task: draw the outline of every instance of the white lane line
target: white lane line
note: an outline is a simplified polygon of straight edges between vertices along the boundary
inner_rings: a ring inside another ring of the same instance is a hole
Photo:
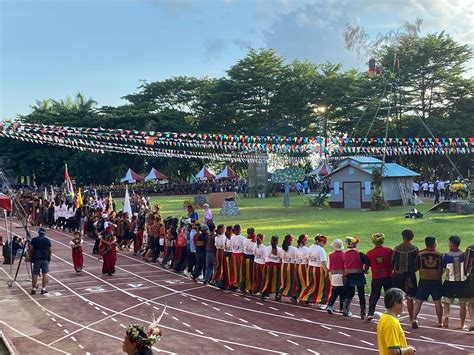
[[[294,314],[292,314],[288,312],[283,312],[286,314],[292,317],[294,317]]]
[[[233,317],[233,315],[227,312],[223,313],[227,315],[229,315],[227,316]]]
[[[78,347],[81,349],[85,349],[83,348],[85,347],[80,344],[78,344]]]
[[[155,306],[153,306],[154,309],[159,310],[161,309]]]
[[[196,332],[202,335],[203,334],[205,334],[203,332],[197,329],[195,329]]]
[[[287,339],[286,341],[294,345],[299,346],[299,344],[291,340]]]
[[[263,306],[264,304],[260,302],[254,302],[257,304]]]
[[[464,349],[458,346],[452,345],[453,344],[448,344],[448,346],[461,350],[465,350]]]
[[[51,317],[51,320],[54,322],[56,322],[56,319],[53,317]]]
[[[220,311],[220,309],[216,307],[212,307],[214,310],[219,311]]]
[[[264,329],[256,325],[253,325],[254,328],[261,330],[262,330]]]
[[[312,321],[305,318],[302,318],[303,321],[308,322],[312,322]]]
[[[96,306],[94,307],[95,309],[100,311],[101,309],[98,307]]]
[[[249,301],[251,301],[251,299],[245,297],[242,299]]]
[[[121,323],[120,322],[120,326],[123,328],[128,328],[126,326]]]
[[[184,322],[182,322],[182,324],[188,327],[192,327],[190,325]]]
[[[426,340],[433,341],[434,341],[436,340],[425,336],[420,336],[420,338],[422,338]]]
[[[173,316],[172,318],[177,321],[179,321],[179,319],[177,317]]]
[[[315,351],[310,349],[305,349],[308,351],[316,355],[320,355],[321,354]]]
[[[195,298],[191,297],[189,298],[193,301],[197,301]]]
[[[50,315],[47,311],[46,314],[49,318],[51,315],[51,313]]]
[[[279,335],[272,332],[270,332],[268,333],[276,337],[279,337]]]
[[[208,304],[204,302],[202,302],[200,303],[206,306],[208,306]]]
[[[86,352],[86,354],[84,355],[91,355],[91,353],[90,352]]]
[[[239,319],[239,320],[245,323],[248,323],[248,321],[244,319],[240,318]]]
[[[347,337],[352,337],[348,334],[343,332],[338,332],[338,333]]]
[[[361,342],[371,346],[374,346],[374,344],[364,340],[360,340]]]
[[[57,322],[58,327],[62,327],[62,324],[58,322],[58,324]]]
[[[107,316],[108,314],[106,312],[102,311],[101,312],[101,313]]]
[[[324,325],[320,325],[321,327],[327,329],[328,330],[332,330],[332,328]]]
[[[110,318],[115,322],[117,322],[117,320],[113,317]]]
[[[66,334],[69,334],[69,331],[67,329],[63,329]]]
[[[231,351],[234,351],[234,349],[229,346],[225,345],[223,346],[225,347]]]
[[[426,318],[421,316],[418,316],[418,318],[425,320],[426,320]]]
[[[278,309],[274,307],[270,307],[272,306],[268,307],[273,310],[278,311]]]
[[[75,342],[77,342],[76,338],[72,336],[70,338]]]

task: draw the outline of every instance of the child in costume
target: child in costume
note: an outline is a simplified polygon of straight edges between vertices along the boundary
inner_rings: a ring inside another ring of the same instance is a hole
[[[76,272],[77,276],[82,271],[83,267],[83,252],[82,243],[83,243],[80,232],[75,232],[74,234],[74,238],[71,240],[69,244],[72,250],[72,257],[74,268]]]

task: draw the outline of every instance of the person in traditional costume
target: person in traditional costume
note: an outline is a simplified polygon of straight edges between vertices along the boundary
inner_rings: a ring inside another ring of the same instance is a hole
[[[278,301],[281,299],[280,293],[281,279],[281,267],[282,249],[278,247],[278,243],[279,237],[275,235],[271,239],[271,247],[268,248],[265,255],[264,282],[264,284],[262,288],[261,297],[262,300],[268,299],[270,294],[275,293],[275,300]]]
[[[307,284],[301,295],[298,303],[302,305],[313,304],[326,304],[330,297],[331,291],[331,285],[329,277],[329,270],[327,266],[327,256],[324,247],[327,242],[327,237],[318,234],[315,238],[314,244],[309,248],[308,255],[308,273]]]
[[[115,266],[117,258],[117,254],[116,247],[117,241],[113,233],[113,227],[114,226],[110,225],[106,228],[99,247],[99,253],[102,257],[103,261],[102,274],[108,274],[109,276],[115,273]]]
[[[83,241],[81,237],[81,233],[79,232],[75,232],[74,234],[74,238],[71,240],[69,244],[72,250],[72,255],[73,265],[77,275],[79,275],[81,272],[83,268],[83,250],[82,245]]]
[[[217,226],[215,239],[216,255],[216,263],[214,272],[211,280],[211,284],[218,285],[223,276],[224,252],[225,244],[226,240],[225,231],[225,225],[221,224]]]
[[[138,256],[142,248],[143,241],[145,228],[146,218],[145,213],[141,211],[138,215],[136,227],[136,235],[134,243],[134,255]]]
[[[344,300],[343,315],[347,317],[352,314],[349,309],[352,300],[355,294],[355,288],[357,288],[358,298],[359,296],[360,316],[363,321],[366,317],[366,311],[365,288],[366,280],[365,275],[368,265],[367,256],[363,253],[358,251],[356,247],[360,241],[359,237],[355,236],[353,237],[347,237],[346,240],[347,249],[344,253],[343,257],[344,265],[344,275],[346,279],[346,296]]]
[[[231,271],[232,246],[231,242],[233,226],[226,226],[225,236],[224,255],[223,266],[223,276],[217,286],[222,289],[227,289],[230,287]]]
[[[339,309],[341,313],[343,310],[343,302],[345,298],[345,288],[343,279],[344,273],[343,248],[344,250],[343,242],[339,239],[335,239],[330,245],[333,251],[329,256],[329,269],[331,276],[331,296],[327,304],[326,311],[330,314],[334,313],[333,307],[338,297],[339,297],[340,301],[340,305]]]
[[[296,292],[297,282],[296,257],[297,248],[291,245],[295,236],[289,234],[285,236],[282,245],[282,253],[281,276],[281,296],[289,297],[294,300]]]
[[[233,235],[230,241],[231,246],[232,250],[230,273],[230,286],[233,290],[237,289],[240,285],[242,274],[243,257],[243,253],[245,238],[241,234],[241,229],[240,225],[236,224],[233,228]]]
[[[153,355],[152,347],[156,342],[160,340],[162,333],[158,325],[158,321],[154,321],[149,325],[147,329],[139,324],[130,324],[127,328],[125,336],[123,342],[123,350],[126,354],[131,355]]]
[[[309,249],[306,245],[309,236],[305,234],[301,234],[298,239],[297,244],[297,248],[295,261],[296,265],[297,281],[296,289],[294,297],[290,298],[291,302],[296,304],[301,294],[306,287],[307,279],[308,259],[308,255]]]
[[[254,257],[252,287],[252,293],[254,294],[261,293],[263,286],[264,281],[265,257],[267,251],[267,247],[263,244],[264,238],[264,234],[257,234],[256,238],[256,242],[253,248],[253,253]]]
[[[253,269],[254,259],[253,250],[256,243],[256,238],[255,229],[251,227],[247,229],[247,238],[244,242],[244,258],[242,266],[242,275],[239,290],[252,294]]]

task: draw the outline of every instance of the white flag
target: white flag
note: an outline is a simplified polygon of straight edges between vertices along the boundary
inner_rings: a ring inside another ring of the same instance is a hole
[[[123,211],[127,213],[129,220],[132,216],[132,211],[131,207],[129,194],[128,190],[128,186],[126,186],[126,189],[124,203]]]

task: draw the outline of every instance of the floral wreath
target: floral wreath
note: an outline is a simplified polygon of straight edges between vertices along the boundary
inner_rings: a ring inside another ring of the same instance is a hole
[[[156,320],[149,325],[147,330],[145,330],[144,326],[139,324],[130,324],[127,329],[126,333],[130,340],[133,345],[141,351],[145,349],[150,348],[161,338],[161,331],[158,325]]]

